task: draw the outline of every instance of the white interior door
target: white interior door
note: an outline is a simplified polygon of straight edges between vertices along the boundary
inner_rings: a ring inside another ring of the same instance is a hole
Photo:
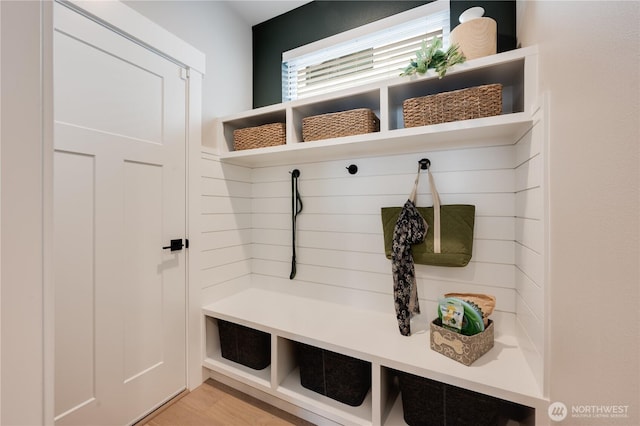
[[[64,6],[55,3],[54,74],[55,155],[54,161],[55,377],[55,412],[57,424],[124,424],[133,422],[185,388],[186,380],[185,354],[186,252],[163,249],[171,240],[185,238],[186,199],[185,195],[186,85],[183,68]]]

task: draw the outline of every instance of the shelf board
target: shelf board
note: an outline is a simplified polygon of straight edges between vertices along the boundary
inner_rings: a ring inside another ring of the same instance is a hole
[[[267,367],[262,370],[255,370],[237,363],[225,359],[220,357],[206,357],[203,362],[203,367],[223,373],[228,376],[247,384],[264,388],[270,388],[271,367]]]
[[[345,305],[256,288],[251,288],[215,302],[203,308],[204,315],[223,319],[268,332],[288,339],[313,345],[395,369],[407,372],[528,406],[537,407],[544,405],[544,398],[526,361],[524,351],[519,345],[516,336],[496,335],[494,348],[470,366],[465,366],[431,350],[428,332],[416,333],[408,337],[399,334],[394,314],[350,307]]]
[[[420,127],[397,129],[368,134],[329,139],[318,141],[293,143],[279,146],[232,152],[221,155],[221,160],[233,164],[251,167],[257,167],[366,157],[390,154],[402,154],[437,150],[513,144],[532,127],[533,121],[527,113],[513,113],[503,115]]]

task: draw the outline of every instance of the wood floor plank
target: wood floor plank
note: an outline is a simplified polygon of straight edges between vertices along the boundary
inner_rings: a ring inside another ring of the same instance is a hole
[[[209,379],[200,386],[146,422],[136,426],[314,426],[311,423],[236,390],[216,381]]]

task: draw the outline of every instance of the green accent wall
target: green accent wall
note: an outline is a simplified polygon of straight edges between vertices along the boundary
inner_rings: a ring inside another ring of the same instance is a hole
[[[253,108],[281,103],[282,53],[295,48],[375,21],[425,4],[430,1],[330,1],[316,0],[253,27]],[[499,41],[499,51],[509,50],[515,47],[515,1],[479,1],[451,1],[452,18],[451,23],[452,28],[457,24],[460,13],[470,7],[478,5],[485,8],[485,15],[498,20],[498,31],[500,35],[502,28],[511,30],[513,40],[511,44],[505,43],[501,50]],[[501,20],[506,20],[508,24],[503,24]]]

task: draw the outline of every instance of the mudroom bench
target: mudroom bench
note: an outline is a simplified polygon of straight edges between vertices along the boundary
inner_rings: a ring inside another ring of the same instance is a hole
[[[261,288],[248,288],[218,300],[204,307],[205,335],[206,343],[203,364],[214,378],[224,377],[280,399],[337,424],[372,425],[403,425],[403,410],[395,373],[400,371],[497,398],[518,408],[518,420],[510,419],[510,424],[542,424],[547,421],[545,400],[525,359],[524,349],[519,346],[517,338],[509,332],[512,327],[507,323],[516,321],[508,314],[498,315],[495,322],[502,322],[504,326],[496,330],[494,347],[470,366],[465,366],[430,349],[428,318],[419,319],[412,325],[414,333],[409,337],[400,335],[392,308],[388,311],[368,309],[326,299]],[[296,347],[298,342],[370,362],[372,369],[372,386],[363,403],[355,407],[331,399],[301,386]],[[262,370],[255,370],[222,357],[218,332],[218,320],[227,321],[268,333],[271,337],[271,364]]]

